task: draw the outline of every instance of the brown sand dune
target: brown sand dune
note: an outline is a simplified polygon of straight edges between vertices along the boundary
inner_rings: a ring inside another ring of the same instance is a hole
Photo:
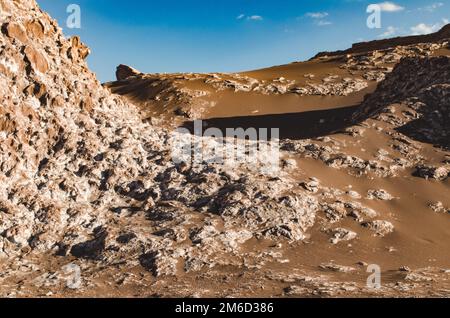
[[[378,83],[392,70],[402,57],[421,56],[445,56],[450,54],[447,42],[449,25],[433,35],[391,39],[358,44],[353,49],[329,53],[323,53],[309,61],[301,62],[234,74],[142,74],[136,70],[133,76],[105,84],[113,92],[124,96],[147,112],[149,117],[164,118],[167,122],[179,124],[183,118],[196,119],[203,119],[295,113],[320,110],[326,110],[360,104],[366,95],[372,93],[376,88]],[[128,67],[121,65],[118,69],[118,73]]]
[[[318,61],[304,62],[237,74],[203,74],[143,75],[105,84],[112,92],[125,96],[149,112],[149,116],[169,116],[170,121],[177,117],[204,118],[263,115],[264,114],[280,114],[323,109],[331,109],[360,103],[366,94],[372,92],[377,84],[373,81],[366,84],[358,74],[351,75],[348,71],[341,68],[342,61]],[[330,78],[330,84],[310,92],[301,93],[295,89],[315,85],[322,85],[325,78]],[[355,84],[341,85],[342,80],[349,77],[353,80],[362,81]],[[328,86],[334,90],[333,95],[329,95]],[[173,99],[167,102],[168,97]],[[338,76],[335,80],[332,76]]]

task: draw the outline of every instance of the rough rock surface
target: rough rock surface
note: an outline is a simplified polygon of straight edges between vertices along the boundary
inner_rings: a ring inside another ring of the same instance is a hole
[[[450,132],[448,106],[450,102],[450,59],[446,57],[424,58],[416,57],[403,59],[380,85],[375,93],[369,96],[353,118],[356,122],[379,114],[386,111],[392,104],[406,104],[410,109],[410,118],[399,127],[399,131],[421,141],[434,143],[449,148]]]
[[[20,255],[25,247],[40,253],[64,255],[69,253],[76,258],[99,260],[109,264],[122,260],[138,261],[156,275],[171,275],[178,270],[177,263],[183,260],[186,271],[197,270],[213,262],[230,262],[216,252],[236,254],[240,245],[254,237],[281,238],[294,241],[304,240],[306,230],[313,225],[318,207],[317,200],[301,190],[291,190],[293,181],[286,178],[275,180],[243,167],[236,175],[227,174],[226,168],[212,164],[198,168],[173,164],[168,143],[172,135],[162,129],[154,127],[142,120],[138,109],[103,88],[88,69],[83,59],[86,55],[85,46],[76,38],[66,40],[57,24],[35,6],[34,2],[2,0],[2,10],[6,15],[1,38],[0,65],[1,108],[0,137],[0,180],[3,186],[0,192],[0,256],[4,259]],[[39,20],[43,31],[36,36],[26,30],[30,22]],[[136,75],[136,71],[122,66],[119,70],[119,79]],[[191,244],[177,244],[190,238]]]
[[[141,74],[139,71],[129,66],[121,64],[121,65],[118,66],[116,72],[116,77],[118,81],[126,80],[128,78],[133,76],[137,76]]]

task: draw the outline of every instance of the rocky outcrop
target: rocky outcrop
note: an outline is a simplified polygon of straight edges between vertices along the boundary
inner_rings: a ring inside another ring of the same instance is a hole
[[[437,57],[433,58],[404,58],[378,87],[375,93],[368,97],[353,117],[354,123],[388,112],[395,111],[395,105],[401,104],[409,109],[403,112],[407,118],[398,120],[398,130],[404,134],[418,140],[436,144],[445,147],[449,147],[450,133],[450,114],[448,107],[450,103],[450,57]]]
[[[358,92],[368,87],[368,83],[366,81],[356,78],[344,78],[339,81],[338,82],[336,77],[328,77],[324,79],[322,84],[309,84],[305,87],[295,87],[290,89],[290,92],[293,93],[304,96],[307,95],[330,96],[347,96],[354,93]]]
[[[442,181],[446,180],[450,174],[450,165],[438,167],[431,166],[424,166],[422,165],[417,167],[415,172],[414,173],[415,176],[422,178],[429,179],[433,179],[437,180]]]
[[[128,78],[134,76],[138,76],[142,74],[142,73],[135,69],[129,66],[121,64],[121,65],[118,66],[116,72],[116,77],[118,81],[126,80]]]
[[[176,164],[172,161],[170,140],[173,136],[161,127],[152,126],[142,117],[139,109],[103,88],[88,69],[84,60],[89,51],[78,38],[66,39],[54,21],[37,8],[35,1],[1,0],[2,13],[6,15],[0,39],[0,180],[0,258],[7,258],[22,255],[24,248],[43,255],[70,255],[81,260],[102,262],[109,264],[117,262],[137,262],[157,276],[177,274],[178,262],[185,262],[184,271],[196,271],[211,264],[239,262],[241,245],[253,238],[299,241],[304,239],[309,228],[314,225],[318,202],[306,192],[293,187],[293,181],[286,177],[276,179],[240,164],[231,168],[209,163],[196,168],[186,164]],[[124,66],[119,68],[118,77],[125,82],[141,76],[137,71]],[[163,78],[155,86],[166,82],[167,91],[154,93],[172,97],[173,89]],[[215,142],[207,139],[196,142]],[[22,41],[28,43],[24,49]],[[147,79],[148,84],[155,79]]]
[[[426,101],[435,104],[436,102],[441,103],[447,101],[441,97],[445,97],[446,85],[450,84],[450,58],[446,57],[426,58],[404,58],[378,87],[375,93],[370,95],[364,102],[360,109],[354,116],[355,120],[368,118],[384,110],[384,108],[392,104],[401,102],[412,97],[420,97],[426,95]],[[441,87],[439,97],[431,100],[428,95],[434,96],[430,92],[435,87]]]
[[[1,0],[3,22],[0,40],[0,149],[0,179],[3,185],[0,195],[0,204],[9,212],[0,214],[1,249],[0,256],[5,257],[20,253],[22,248],[27,247],[44,252],[58,251],[61,246],[78,244],[86,241],[96,227],[108,224],[108,209],[105,203],[101,203],[107,180],[108,165],[113,164],[110,150],[124,135],[131,135],[130,129],[146,129],[134,107],[113,96],[101,86],[84,62],[89,50],[77,37],[67,40],[55,22],[39,9],[34,1],[17,1]],[[87,254],[79,248],[73,248],[75,255]],[[99,153],[103,154],[104,159],[97,160]],[[136,146],[139,142],[135,140],[130,142]],[[99,204],[90,203],[98,198]]]

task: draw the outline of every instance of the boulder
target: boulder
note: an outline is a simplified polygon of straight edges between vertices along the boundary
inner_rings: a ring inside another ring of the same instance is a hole
[[[126,80],[128,78],[133,76],[137,76],[141,74],[143,74],[142,73],[135,69],[129,66],[121,64],[121,65],[118,66],[116,72],[116,77],[118,81]]]

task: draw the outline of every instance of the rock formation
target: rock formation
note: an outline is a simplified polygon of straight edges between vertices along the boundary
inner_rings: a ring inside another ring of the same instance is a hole
[[[138,110],[101,86],[83,60],[88,51],[78,38],[65,39],[54,21],[38,9],[34,1],[28,2],[2,0],[2,8],[7,15],[1,39],[1,144],[0,179],[3,185],[0,195],[1,218],[0,257],[7,259],[22,255],[24,249],[45,255],[71,255],[81,259],[101,261],[110,264],[129,259],[133,262],[139,260],[156,275],[177,274],[177,262],[184,261],[186,271],[198,270],[212,262],[228,264],[238,252],[238,246],[255,237],[283,237],[289,240],[303,240],[307,229],[313,225],[317,206],[317,201],[301,191],[292,191],[292,182],[287,178],[269,181],[269,176],[264,177],[244,167],[235,174],[228,174],[225,167],[210,165],[200,168],[177,166],[172,162],[167,142],[171,136],[162,128],[156,128],[142,121]],[[43,30],[41,38],[16,38],[17,30],[26,30],[27,22],[40,20]],[[138,72],[122,67],[124,77]],[[205,218],[202,222],[196,224],[191,221],[196,218]],[[7,31],[10,23],[15,23],[14,31]],[[190,238],[192,244],[178,244]],[[226,254],[217,255],[218,249]]]

